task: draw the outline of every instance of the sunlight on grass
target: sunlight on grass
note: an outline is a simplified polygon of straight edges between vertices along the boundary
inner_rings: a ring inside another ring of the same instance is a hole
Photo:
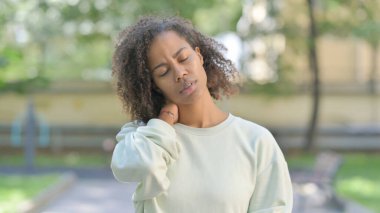
[[[33,175],[29,176],[9,175],[0,175],[0,213],[10,213],[17,212],[17,208],[21,205],[20,204],[32,198],[38,194],[58,180],[58,174],[50,174],[48,175]]]
[[[348,198],[352,200],[355,200],[363,205],[376,211],[376,212],[380,212],[380,207],[378,203],[380,199],[380,180],[372,180],[361,177],[356,177],[352,178],[348,178],[343,180],[339,180],[336,187],[339,195],[343,197]]]
[[[379,167],[380,163],[380,156],[375,154],[344,154],[344,163],[340,171],[339,171],[336,183],[336,188],[339,195],[346,198],[357,201],[359,203],[377,212],[380,212],[380,207],[379,203],[380,197],[380,171]]]
[[[343,192],[347,193],[348,194],[355,194],[359,193],[361,196],[369,198],[370,196],[375,195],[380,195],[380,187],[376,182],[365,179],[361,177],[355,177],[348,179],[339,181],[338,186],[338,188],[341,188]]]

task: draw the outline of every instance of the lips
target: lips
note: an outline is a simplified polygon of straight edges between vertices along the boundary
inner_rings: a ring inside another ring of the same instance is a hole
[[[182,94],[188,94],[192,93],[195,87],[194,86],[196,82],[197,81],[185,81],[183,84],[182,88],[180,92]]]

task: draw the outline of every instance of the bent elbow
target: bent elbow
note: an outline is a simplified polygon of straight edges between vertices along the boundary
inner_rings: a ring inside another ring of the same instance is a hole
[[[150,171],[149,167],[142,165],[138,165],[134,163],[133,164],[123,161],[125,162],[120,162],[112,160],[111,165],[111,169],[115,178],[119,181],[122,182],[140,182],[146,174]]]

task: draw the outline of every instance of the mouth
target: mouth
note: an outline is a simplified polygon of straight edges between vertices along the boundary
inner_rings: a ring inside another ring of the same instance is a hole
[[[182,88],[180,92],[180,94],[189,94],[193,92],[194,90],[194,86],[196,83],[196,81],[190,81],[192,82],[185,81],[183,84]]]

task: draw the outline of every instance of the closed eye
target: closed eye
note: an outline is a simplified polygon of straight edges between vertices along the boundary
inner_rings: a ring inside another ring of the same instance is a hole
[[[185,57],[187,58],[180,59],[179,62],[181,63],[186,61],[189,57]]]
[[[169,71],[169,69],[166,70],[159,74],[160,77],[162,77],[166,75]]]

